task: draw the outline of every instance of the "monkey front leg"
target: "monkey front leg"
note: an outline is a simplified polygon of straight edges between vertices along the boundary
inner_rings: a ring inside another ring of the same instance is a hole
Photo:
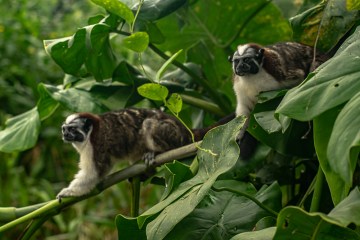
[[[97,173],[93,171],[91,172],[81,169],[75,176],[74,180],[71,182],[67,188],[63,188],[59,193],[56,198],[61,202],[61,198],[68,197],[82,196],[89,193],[92,189],[94,189],[97,184],[100,180]]]

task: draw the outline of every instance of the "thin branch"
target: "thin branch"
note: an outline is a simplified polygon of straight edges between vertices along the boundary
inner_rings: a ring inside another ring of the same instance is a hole
[[[12,221],[1,226],[0,227],[0,233],[5,231],[17,225],[36,218],[42,217],[46,217],[46,220],[53,216],[57,215],[64,209],[76,203],[89,198],[93,196],[97,195],[106,189],[120,182],[133,177],[143,174],[148,170],[148,166],[144,163],[140,163],[128,167],[112,174],[107,176],[104,180],[100,182],[94,190],[90,193],[81,197],[77,197],[63,198],[61,203],[56,199],[42,204],[47,204],[35,210]],[[180,159],[191,156],[195,155],[197,151],[197,146],[201,142],[196,142],[189,145],[174,149],[156,156],[154,162],[154,166],[159,166],[166,163],[171,162],[176,159]]]

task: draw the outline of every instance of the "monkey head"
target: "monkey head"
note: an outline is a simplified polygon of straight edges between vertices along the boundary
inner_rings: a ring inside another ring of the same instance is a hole
[[[69,116],[68,116],[65,122],[62,126],[62,137],[65,142],[76,143],[84,142],[88,137],[91,132],[93,127],[92,120],[86,116],[83,116],[79,114],[73,114]]]
[[[233,71],[236,75],[241,76],[243,76],[253,74],[257,74],[259,71],[261,67],[263,59],[264,51],[265,51],[261,46],[254,44],[247,44],[245,45],[239,45],[236,52],[232,55],[234,56],[229,56],[229,60],[232,64]]]

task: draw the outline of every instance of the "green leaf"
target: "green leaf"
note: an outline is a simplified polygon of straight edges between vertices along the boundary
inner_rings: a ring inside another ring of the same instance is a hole
[[[316,150],[316,154],[318,158],[320,165],[323,171],[328,184],[333,202],[336,205],[347,196],[351,186],[342,179],[339,174],[336,173],[329,163],[327,152],[330,136],[333,130],[333,126],[341,107],[337,107],[326,112],[315,118],[313,122],[313,126],[314,132],[313,131],[314,139],[314,145]]]
[[[228,239],[237,234],[242,232],[251,231],[255,228],[257,222],[264,217],[271,215],[249,199],[231,192],[225,191],[216,192],[211,189],[209,192],[190,214],[177,224],[171,232],[167,235],[165,239],[177,239],[181,240],[194,239]],[[261,202],[266,204],[270,207],[279,210],[281,207],[281,191],[279,185],[276,183],[269,187],[263,187],[257,193],[254,186],[249,183],[245,183],[231,180],[216,181],[213,187],[220,188],[225,187],[254,197]],[[172,213],[177,215],[177,212]]]
[[[259,122],[260,127],[262,127],[268,134],[277,132],[281,130],[282,128],[282,127],[279,122],[274,117],[274,115],[275,111],[265,111],[263,112],[256,113],[255,112],[254,117],[258,124]]]
[[[134,21],[134,15],[130,8],[125,4],[118,0],[90,0],[94,3],[104,8],[108,11],[122,18],[130,24]]]
[[[46,52],[50,55],[55,62],[61,67],[64,72],[72,75],[76,75],[81,67],[85,61],[87,55],[87,51],[85,43],[86,39],[86,28],[79,29],[72,37],[70,37],[52,40],[44,40],[44,44]]]
[[[353,175],[356,167],[359,154],[360,146],[360,117],[360,92],[353,96],[349,101],[344,107],[339,114],[334,124],[334,128],[331,134],[327,151],[327,155],[329,160],[329,164],[332,170],[340,176],[345,183],[351,186],[352,185]]]
[[[218,176],[230,170],[235,164],[239,156],[239,149],[235,140],[238,133],[244,122],[244,118],[237,118],[225,125],[215,128],[208,132],[201,145],[201,149],[207,149],[212,151],[215,155],[203,150],[199,150],[197,157],[199,162],[199,169],[195,177],[183,183],[167,198],[150,209],[140,216],[138,220],[141,227],[141,222],[149,216],[151,216],[161,211],[161,213],[151,222],[147,226],[147,237],[151,239],[162,239],[184,218],[194,210],[195,208],[208,193]]]
[[[276,228],[277,227],[271,227],[269,228],[264,229],[257,231],[252,231],[241,233],[231,238],[230,240],[272,240],[275,234]]]
[[[187,180],[192,177],[192,173],[188,165],[186,165],[178,161],[174,161],[173,163],[166,163],[162,172],[164,174],[165,182],[165,188],[164,192],[162,196],[162,200],[169,196],[170,193],[175,189],[183,182]]]
[[[360,10],[360,1],[356,0],[346,0],[346,7],[348,11],[356,10]]]
[[[182,51],[182,49],[181,49],[168,59],[157,72],[155,78],[156,82],[159,82],[161,78],[165,71],[168,67],[176,58]]]
[[[59,103],[52,98],[42,83],[41,82],[38,86],[39,100],[37,104],[37,108],[39,113],[39,117],[42,122],[44,120],[53,114],[58,107],[59,105]]]
[[[38,138],[40,127],[40,122],[39,113],[37,107],[36,107],[22,114],[9,119],[5,122],[6,128],[0,132],[0,151],[9,153],[17,151],[22,151],[28,149],[32,147],[36,144]]]
[[[144,1],[143,5],[141,6],[141,10],[139,13],[138,17],[139,19],[153,22],[154,21],[164,17],[168,15],[177,10],[186,3],[186,0],[165,0],[167,1],[159,0],[154,0],[150,1]],[[134,11],[138,9],[138,4],[137,4],[132,7]]]
[[[124,38],[123,41],[124,46],[136,52],[142,52],[146,50],[148,46],[149,42],[149,37],[147,33],[145,32],[136,32],[127,37]]]
[[[296,240],[317,239],[336,240],[341,239],[354,240],[358,240],[359,236],[356,232],[351,230],[345,226],[339,226],[338,221],[334,219],[329,217],[322,213],[308,213],[300,208],[296,207],[285,207],[280,213],[278,219],[277,226],[277,230],[275,234],[274,239],[289,239]]]
[[[353,223],[358,226],[360,226],[360,193],[358,187],[356,187],[356,188],[352,190],[348,197],[346,198],[342,201],[333,209],[332,209],[328,215],[330,217],[333,219],[336,219],[339,224],[344,227],[348,226],[352,223]]]
[[[60,89],[56,87],[49,85],[44,85],[44,86],[52,98],[66,107],[72,111],[77,112],[85,112],[100,113],[104,112],[108,110],[100,101],[92,96],[89,92],[82,90],[74,88],[66,89]]]
[[[326,111],[347,101],[360,91],[360,81],[357,80],[360,78],[360,27],[358,27],[355,32],[339,49],[335,56],[319,67],[315,74],[310,74],[306,81],[302,84],[288,91],[283,100],[275,112],[278,114],[282,114],[301,121],[308,121],[312,119]]]
[[[353,25],[357,19],[357,11],[350,12],[346,9],[345,0],[330,0],[320,2],[319,4],[308,10],[292,18],[290,22],[293,28],[294,34],[294,40],[313,46],[318,39],[317,48],[324,51],[331,49],[338,41]]]
[[[175,113],[175,114],[179,114],[182,109],[182,99],[180,95],[176,93],[173,93],[169,98],[166,103],[166,105],[170,110],[171,111]]]
[[[165,87],[159,84],[153,83],[146,83],[148,84],[144,84],[139,87],[138,88],[138,93],[142,96],[149,99],[156,101],[165,101],[168,95],[168,89]]]
[[[110,26],[103,24],[98,24],[86,27],[87,34],[86,38],[89,50],[86,58],[85,65],[87,69],[94,77],[98,81],[100,81],[111,77],[115,68],[116,63],[116,59],[114,54],[110,45],[109,38]]]
[[[118,234],[118,239],[127,240],[141,240],[146,239],[146,234],[145,229],[139,229],[136,219],[137,218],[133,218],[122,215],[117,215],[116,218],[116,223]]]

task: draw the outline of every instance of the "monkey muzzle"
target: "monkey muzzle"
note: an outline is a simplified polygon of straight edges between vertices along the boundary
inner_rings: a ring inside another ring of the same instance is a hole
[[[239,59],[234,61],[234,71],[236,75],[242,76],[250,74],[256,74],[259,72],[259,68],[260,68],[259,64],[255,59],[251,58],[246,58],[242,59]]]
[[[68,126],[64,124],[62,127],[62,137],[63,141],[71,143],[74,142],[83,142],[85,138],[85,137],[82,133],[78,131],[78,129],[72,126]]]

